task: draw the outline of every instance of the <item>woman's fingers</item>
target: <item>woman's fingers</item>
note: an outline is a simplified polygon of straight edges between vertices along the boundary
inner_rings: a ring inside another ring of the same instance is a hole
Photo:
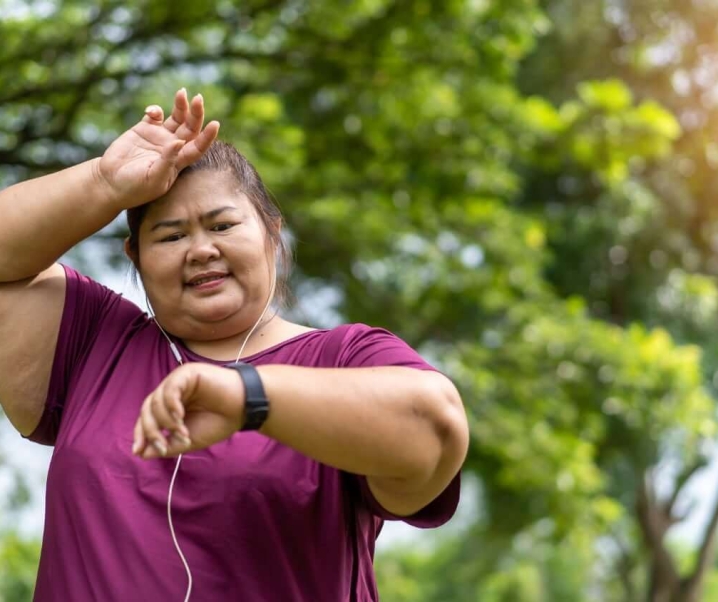
[[[185,88],[182,88],[175,94],[174,105],[171,115],[164,123],[164,127],[170,132],[175,133],[180,126],[185,122],[189,109],[189,102],[187,96],[187,92]]]
[[[161,428],[153,413],[153,401],[157,391],[145,400],[140,416],[140,421],[141,425],[147,445],[153,446],[158,453],[163,456],[167,454],[168,444],[166,439],[161,430]]]
[[[186,89],[182,88],[175,95],[173,108],[169,117],[165,121],[162,107],[154,104],[146,107],[143,121],[152,125],[162,125],[165,130],[181,140],[186,141],[196,138],[201,132],[204,119],[204,103],[202,95],[198,94],[189,101],[187,95]]]
[[[197,135],[201,132],[205,115],[203,95],[197,94],[192,100],[189,106],[189,110],[185,122],[186,127]]]
[[[175,374],[169,377],[151,394],[147,397],[143,403],[139,418],[135,426],[133,449],[133,453],[147,459],[181,453],[191,446],[189,431],[184,423],[185,408],[182,402],[182,387],[183,377]]]
[[[179,156],[177,162],[177,170],[181,170],[198,160],[209,148],[212,143],[217,138],[220,127],[219,121],[211,121],[198,136],[191,141],[186,143],[183,148],[179,151]]]
[[[195,95],[192,99],[188,100],[186,89],[182,88],[176,93],[172,114],[165,121],[162,108],[158,105],[151,105],[146,108],[143,122],[156,126],[162,125],[165,133],[169,139],[161,143],[161,158],[152,165],[149,175],[171,180],[172,172],[176,170],[174,177],[180,171],[197,160],[202,156],[217,137],[220,125],[218,121],[211,121],[203,130],[204,116],[204,101],[201,94]]]
[[[164,145],[161,150],[160,158],[154,161],[151,165],[147,174],[147,179],[151,181],[174,182],[181,168],[178,166],[180,154],[185,144],[183,140],[174,140]]]
[[[151,124],[158,125],[163,122],[164,116],[163,109],[158,105],[148,105],[145,110],[145,114],[142,120]]]
[[[165,383],[160,394],[153,401],[152,409],[157,422],[165,429],[172,432],[173,435],[181,441],[184,440],[189,444],[189,431],[184,422],[185,408],[182,400],[183,390],[182,383],[175,380],[169,379]]]
[[[144,430],[143,432],[141,421],[138,419],[135,425],[134,430],[132,453],[136,455],[140,455],[144,450],[146,445],[146,441],[144,435]]]
[[[173,165],[177,163],[181,152],[186,143],[185,141],[181,140],[174,140],[163,147],[162,152],[162,159]]]
[[[148,406],[148,410],[152,416],[159,429],[169,431],[182,428],[186,430],[183,424],[174,417],[178,413],[170,401],[165,387],[158,390],[150,399]]]
[[[194,139],[201,133],[205,115],[203,97],[198,94],[190,101],[182,123],[180,123],[174,133],[177,137],[183,140],[189,141]]]

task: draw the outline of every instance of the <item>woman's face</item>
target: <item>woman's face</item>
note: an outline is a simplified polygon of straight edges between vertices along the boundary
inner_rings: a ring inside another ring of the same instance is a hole
[[[167,194],[150,206],[139,231],[139,270],[146,291],[158,321],[166,330],[186,341],[208,341],[229,338],[250,329],[262,313],[269,297],[274,270],[273,254],[267,243],[266,229],[249,199],[239,191],[235,181],[228,172],[199,171],[185,176],[176,182]]]

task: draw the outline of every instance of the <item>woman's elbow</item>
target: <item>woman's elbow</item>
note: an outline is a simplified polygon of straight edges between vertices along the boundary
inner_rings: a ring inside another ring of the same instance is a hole
[[[467,456],[469,445],[469,430],[466,412],[460,395],[454,384],[446,377],[438,373],[434,373],[431,377],[432,384],[431,391],[434,410],[433,415],[434,431],[439,443],[440,456],[437,460],[436,471],[442,473],[445,478],[451,479],[459,471]]]

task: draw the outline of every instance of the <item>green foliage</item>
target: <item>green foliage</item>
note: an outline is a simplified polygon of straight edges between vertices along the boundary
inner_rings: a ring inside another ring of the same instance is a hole
[[[0,542],[0,602],[29,602],[32,598],[37,570],[37,561],[40,550],[40,545],[38,541],[21,538],[16,533],[3,533]]]
[[[488,533],[471,530],[471,536],[481,541],[471,544],[465,535],[458,538],[441,538],[432,551],[399,547],[381,554],[377,559],[378,585],[381,599],[390,602],[428,602],[489,600],[499,602],[587,602],[591,599],[586,593],[586,584],[592,579],[590,575],[593,557],[589,541],[573,534],[560,546],[554,545],[547,536],[545,525],[538,526],[509,541],[501,541]]]
[[[466,388],[476,392],[477,400],[471,425],[475,450],[468,465],[485,479],[486,496],[494,501],[495,512],[486,519],[496,527],[513,532],[546,516],[553,516],[557,530],[564,533],[581,526],[593,525],[597,533],[606,532],[611,523],[632,510],[636,493],[627,481],[637,483],[646,470],[665,455],[687,467],[698,460],[699,442],[715,435],[714,401],[703,391],[698,348],[677,347],[664,331],[648,332],[637,324],[626,330],[588,318],[579,304],[569,302],[563,310],[555,306],[535,314],[517,308],[511,311],[501,331],[492,331],[481,347],[468,345],[459,351],[452,369]]]

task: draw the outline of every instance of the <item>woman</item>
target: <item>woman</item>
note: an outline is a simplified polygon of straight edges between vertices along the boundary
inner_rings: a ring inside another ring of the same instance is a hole
[[[374,543],[384,519],[400,519],[420,527],[435,527],[451,518],[459,499],[459,471],[468,446],[467,422],[459,395],[452,384],[391,333],[357,324],[319,331],[288,322],[269,309],[283,285],[281,219],[254,169],[232,147],[215,141],[220,125],[214,121],[204,127],[203,97],[188,98],[184,88],[176,94],[172,114],[165,120],[160,106],[149,106],[142,121],[118,138],[99,159],[8,188],[0,196],[0,402],[21,435],[55,447],[48,477],[45,531],[35,599],[39,601],[220,600],[337,602],[378,600],[372,566]],[[125,249],[139,273],[155,316],[150,318],[125,299],[55,261],[69,249],[113,220],[126,209],[131,233]]]

